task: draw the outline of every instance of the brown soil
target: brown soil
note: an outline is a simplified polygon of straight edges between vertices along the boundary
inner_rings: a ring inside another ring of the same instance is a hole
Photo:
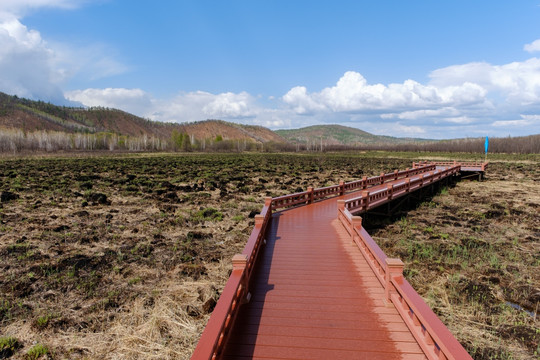
[[[11,358],[23,358],[34,343],[46,345],[50,359],[102,358],[107,359],[188,359],[230,274],[230,258],[242,249],[252,229],[254,215],[260,211],[265,196],[276,196],[302,190],[310,186],[318,187],[411,166],[409,159],[377,159],[343,155],[181,155],[76,158],[14,159],[0,160],[0,191],[4,196],[0,206],[0,337],[12,336],[20,342]],[[508,165],[502,163],[493,165],[486,182],[462,182],[373,233],[388,254],[402,257],[407,264],[407,276],[458,338],[477,359],[502,358],[524,359],[538,351],[538,323],[523,311],[504,305],[507,300],[533,312],[538,303],[539,228],[538,219],[538,164]],[[529,195],[523,195],[523,188],[531,189]]]

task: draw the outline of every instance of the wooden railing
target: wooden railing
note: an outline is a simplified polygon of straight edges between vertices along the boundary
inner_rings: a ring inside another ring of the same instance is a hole
[[[456,165],[445,169],[433,170],[426,173],[422,173],[419,177],[413,178],[407,177],[403,182],[390,184],[389,183],[385,189],[380,189],[375,191],[363,190],[360,196],[350,199],[344,202],[344,207],[351,213],[365,212],[387,202],[405,195],[420,188],[431,184],[443,178],[456,174],[460,171],[460,165]],[[420,169],[424,168],[416,168]]]
[[[444,166],[454,166],[459,165],[463,168],[468,168],[479,169],[475,171],[486,171],[488,167],[488,162],[468,162],[446,161],[441,161],[431,162],[425,161],[421,162],[413,163],[413,168],[418,167],[422,167],[427,165]]]
[[[389,258],[369,235],[362,226],[362,217],[354,216],[345,208],[343,201],[338,203],[338,217],[352,239],[358,246],[363,255],[385,290],[384,301],[388,304],[392,303],[396,308],[428,359],[433,360],[438,359],[466,360],[472,358],[434,313],[403,276],[404,263],[399,259]]]
[[[234,256],[232,260],[233,266],[232,272],[216,305],[193,354],[192,359],[217,360],[223,351],[231,330],[238,314],[239,306],[245,301],[249,301],[250,296],[249,289],[249,285],[256,261],[264,240],[266,229],[271,219],[271,208],[272,198],[268,197],[260,214],[255,216],[255,226],[242,253]]]
[[[277,197],[272,199],[272,210],[292,207],[300,205],[307,205],[319,200],[333,196],[338,196],[357,189],[365,189],[391,181],[407,178],[424,172],[431,171],[436,169],[436,165],[432,164],[426,164],[414,168],[401,171],[395,171],[387,174],[383,173],[379,176],[369,177],[371,178],[363,177],[362,179],[346,183],[342,181],[338,185],[334,185],[315,189],[308,187],[307,191]]]
[[[217,360],[222,353],[237,316],[240,305],[250,298],[249,286],[257,258],[265,239],[266,230],[271,220],[272,211],[276,209],[309,204],[326,197],[340,195],[359,188],[364,189],[390,181],[405,179],[403,183],[390,185],[385,189],[373,192],[363,191],[361,197],[345,201],[338,201],[338,217],[367,260],[373,271],[385,289],[385,298],[393,303],[396,307],[429,359],[471,359],[463,348],[409,284],[402,276],[403,264],[400,259],[389,259],[361,225],[361,217],[351,215],[351,211],[360,208],[370,209],[380,203],[403,195],[459,171],[459,165],[437,172],[435,163],[413,164],[413,168],[355,181],[316,189],[310,188],[304,192],[273,198],[267,197],[261,213],[255,217],[255,226],[242,253],[234,256],[232,260],[233,268],[230,276],[192,356],[191,360]],[[410,176],[422,174],[419,178],[410,179]]]

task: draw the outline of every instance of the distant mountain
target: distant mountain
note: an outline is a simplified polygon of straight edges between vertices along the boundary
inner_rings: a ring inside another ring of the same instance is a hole
[[[401,144],[430,141],[430,140],[411,138],[399,138],[387,136],[382,136],[376,135],[354,128],[338,125],[316,125],[298,129],[286,130],[279,130],[274,131],[291,143],[302,144],[317,144],[321,142],[325,145],[338,145],[353,146],[369,144]]]
[[[287,142],[281,136],[264,127],[237,124],[218,120],[209,120],[190,123],[165,123],[144,119],[120,110],[97,107],[98,108],[78,108],[58,106],[40,101],[35,101],[8,95],[0,92],[0,128],[12,128],[27,131],[46,130],[73,133],[81,132],[90,133],[106,132],[137,137],[152,136],[162,139],[171,139],[173,132],[186,134],[196,139],[214,139],[218,136],[224,140],[248,140],[261,143],[272,142]]]

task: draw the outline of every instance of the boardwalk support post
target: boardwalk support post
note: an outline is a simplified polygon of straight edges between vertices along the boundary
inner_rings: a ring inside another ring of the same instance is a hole
[[[391,295],[396,292],[391,282],[392,278],[399,277],[403,276],[404,263],[400,259],[394,258],[386,258],[385,281],[385,302],[387,306],[392,306]]]

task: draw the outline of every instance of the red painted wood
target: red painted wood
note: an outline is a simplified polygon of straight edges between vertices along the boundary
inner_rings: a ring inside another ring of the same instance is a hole
[[[365,211],[453,174],[466,166],[485,170],[487,164],[454,164],[413,164],[413,168],[320,189],[309,188],[306,192],[266,200],[262,214],[256,217],[256,226],[242,255],[236,260],[241,271],[242,282],[253,284],[248,297],[251,301],[237,309],[236,305],[246,295],[241,284],[237,294],[225,296],[234,306],[227,312],[225,304],[218,304],[192,358],[260,359],[325,359],[329,358],[352,359],[419,359],[444,357],[433,344],[425,341],[425,331],[434,331],[436,342],[444,342],[445,353],[453,359],[470,358],[459,344],[425,304],[412,288],[403,287],[388,277],[386,256],[361,226],[361,218],[351,215],[349,211]],[[410,306],[419,313],[421,321],[427,321],[426,330],[411,324],[406,313]],[[265,236],[271,209],[290,207],[274,215]],[[225,289],[238,287],[239,280],[232,281],[233,275]],[[344,192],[362,188],[360,198],[357,192],[343,196]],[[391,300],[398,308],[387,305],[382,299]],[[318,202],[316,200],[338,195],[342,196]],[[388,292],[393,285],[400,295]],[[211,353],[205,349],[218,342]],[[221,336],[205,336],[211,331]],[[266,247],[262,245],[264,237],[267,241]],[[338,213],[337,200],[341,200]],[[351,202],[341,201],[353,198]]]
[[[336,218],[338,199],[345,199],[355,195],[345,195],[305,206],[290,209],[274,214],[268,232],[266,245],[263,249],[255,269],[250,302],[241,306],[235,327],[224,353],[225,358],[231,357],[290,359],[329,359],[401,359],[403,354],[416,355],[411,358],[424,358],[421,350],[395,308],[385,307],[383,303],[384,289],[357,248]]]

